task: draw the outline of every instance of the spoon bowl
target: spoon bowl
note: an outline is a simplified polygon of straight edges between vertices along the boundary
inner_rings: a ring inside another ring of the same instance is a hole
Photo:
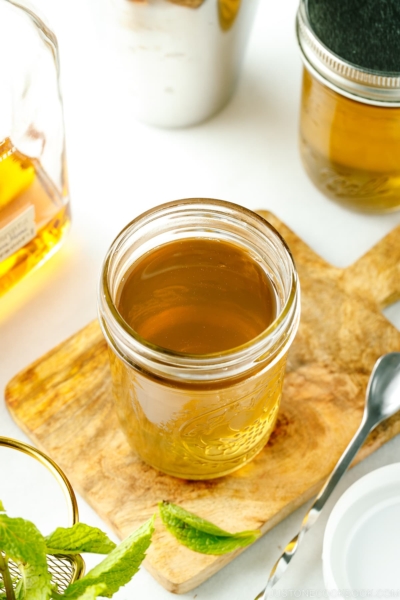
[[[374,427],[400,410],[400,352],[394,352],[382,356],[376,363],[372,372],[369,382],[366,395],[366,406],[365,411],[374,424]]]

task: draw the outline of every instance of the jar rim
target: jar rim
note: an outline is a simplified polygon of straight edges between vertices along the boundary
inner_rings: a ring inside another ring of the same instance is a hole
[[[292,313],[298,313],[299,296],[299,286],[296,268],[291,252],[284,239],[274,227],[265,219],[252,211],[236,204],[219,200],[199,198],[192,198],[165,203],[157,206],[143,213],[131,221],[117,236],[112,243],[106,255],[102,269],[99,290],[99,309],[100,323],[107,340],[115,349],[117,345],[121,355],[121,344],[115,344],[114,334],[127,336],[135,346],[145,352],[148,358],[159,365],[171,361],[182,367],[217,370],[223,366],[229,368],[233,365],[242,362],[247,355],[250,349],[259,355],[268,339],[283,326]],[[206,354],[192,354],[179,352],[155,345],[142,337],[123,319],[115,305],[110,288],[108,279],[112,257],[119,245],[131,235],[133,231],[156,219],[165,211],[183,208],[189,208],[193,211],[206,208],[219,209],[220,213],[238,213],[243,217],[251,218],[271,233],[280,244],[289,261],[291,272],[290,290],[281,309],[273,322],[256,337],[241,345],[224,351]],[[111,319],[115,328],[112,333],[109,328]],[[298,314],[295,329],[297,331]]]
[[[400,72],[383,72],[362,67],[344,59],[328,48],[315,33],[311,24],[308,11],[308,0],[301,0],[296,19],[296,34],[304,65],[310,73],[322,83],[339,94],[362,103],[379,106],[390,107],[400,107]]]

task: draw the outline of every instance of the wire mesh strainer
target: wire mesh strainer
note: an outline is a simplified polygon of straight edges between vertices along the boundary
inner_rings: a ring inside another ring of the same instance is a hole
[[[68,508],[69,525],[71,526],[79,521],[78,510],[76,498],[71,485],[64,473],[54,461],[39,450],[22,442],[9,438],[0,436],[0,446],[10,448],[21,452],[37,460],[51,473],[58,483],[64,493]],[[52,577],[52,583],[56,586],[59,593],[62,593],[68,586],[71,583],[83,576],[85,568],[84,561],[80,555],[66,556],[68,555],[47,555],[47,559],[49,571]],[[21,576],[17,565],[10,561],[9,566],[12,578],[15,582],[14,587]]]

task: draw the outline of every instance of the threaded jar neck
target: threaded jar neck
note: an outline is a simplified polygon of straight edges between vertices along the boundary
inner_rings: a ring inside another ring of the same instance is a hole
[[[353,64],[334,53],[316,35],[309,17],[308,0],[300,0],[300,5],[297,13],[296,24],[296,30],[298,42],[304,64],[311,74],[328,87],[340,94],[351,99],[364,103],[379,106],[400,107],[400,73],[387,73],[369,69]]]

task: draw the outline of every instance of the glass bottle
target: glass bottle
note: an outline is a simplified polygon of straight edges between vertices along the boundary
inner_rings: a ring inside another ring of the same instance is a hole
[[[66,171],[62,101],[59,84],[59,62],[57,41],[55,35],[31,9],[13,0],[0,0],[0,51],[3,58],[0,65],[2,88],[0,96],[0,295],[4,293],[19,280],[51,255],[59,246],[70,224],[69,198]]]
[[[301,0],[297,18],[297,34],[304,65],[300,123],[300,149],[304,166],[313,183],[328,197],[353,209],[375,213],[392,211],[400,209],[400,73],[387,73],[368,69],[353,64],[337,55],[324,45],[314,32],[309,16],[307,0]]]
[[[276,230],[261,217],[235,204],[208,199],[189,199],[164,204],[142,215],[129,224],[117,237],[106,256],[100,284],[99,305],[100,323],[108,343],[115,404],[121,425],[133,449],[145,462],[167,474],[188,479],[209,479],[228,474],[243,466],[259,452],[267,442],[275,424],[280,403],[287,354],[298,327],[300,311],[300,292],[297,272],[288,248]],[[275,291],[277,308],[276,318],[262,333],[241,346],[215,354],[195,355],[171,351],[146,341],[123,320],[116,307],[119,287],[130,267],[147,252],[169,242],[203,238],[229,242],[251,255],[268,275]]]

